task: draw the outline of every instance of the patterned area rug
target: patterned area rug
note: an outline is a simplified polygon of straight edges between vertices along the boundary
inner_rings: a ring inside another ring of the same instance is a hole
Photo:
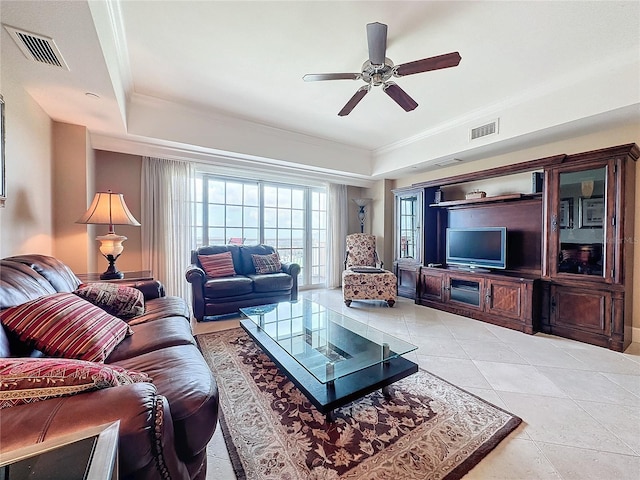
[[[218,382],[223,431],[238,478],[257,479],[319,480],[346,479],[362,480],[387,479],[459,479],[464,475],[520,424],[522,420],[423,370],[391,385],[392,398],[388,400],[378,391],[335,411],[333,422],[329,423],[240,328],[197,336],[199,345]]]

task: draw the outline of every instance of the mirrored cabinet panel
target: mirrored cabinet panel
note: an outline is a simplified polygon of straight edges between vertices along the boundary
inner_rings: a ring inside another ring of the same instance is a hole
[[[602,167],[572,172],[559,173],[559,190],[557,224],[560,242],[557,268],[557,272],[587,275],[602,276],[604,271],[605,221],[607,217],[606,206],[606,167]]]
[[[422,260],[422,253],[423,200],[424,196],[423,189],[394,189],[395,201],[395,210],[394,214],[395,224],[394,235],[394,272],[398,278],[398,295],[410,298],[415,298],[417,269]]]
[[[398,198],[399,232],[399,237],[397,258],[416,259],[418,256],[418,240],[420,224],[420,220],[418,214],[420,207],[418,203],[418,195],[411,195]]]

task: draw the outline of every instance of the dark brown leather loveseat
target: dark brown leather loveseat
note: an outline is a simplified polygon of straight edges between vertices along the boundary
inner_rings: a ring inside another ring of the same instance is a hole
[[[142,291],[145,297],[145,313],[127,321],[135,332],[120,343],[104,362],[148,374],[153,382],[135,383],[16,405],[0,410],[0,451],[6,452],[85,429],[119,420],[119,474],[121,479],[205,479],[207,462],[206,447],[216,428],[218,415],[218,392],[216,382],[197,346],[191,331],[188,303],[179,297],[166,296],[160,282],[145,282],[134,286]],[[0,310],[59,292],[73,292],[81,282],[67,266],[55,258],[41,255],[21,255],[0,260]],[[0,330],[0,357],[26,357],[43,355],[30,349],[2,326]]]
[[[257,274],[251,255],[267,255],[275,253],[275,248],[265,245],[219,245],[217,246],[204,246],[192,251],[191,264],[187,269],[185,275],[192,288],[192,308],[194,317],[201,322],[205,316],[213,316],[237,312],[239,308],[288,301],[296,301],[298,294],[298,276],[301,269],[297,263],[282,263],[282,269],[279,273]],[[217,278],[207,277],[198,256],[222,254],[230,251],[236,275]]]

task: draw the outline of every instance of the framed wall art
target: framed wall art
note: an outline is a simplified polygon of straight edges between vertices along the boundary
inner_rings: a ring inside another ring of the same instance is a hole
[[[604,201],[603,197],[594,197],[588,198],[584,197],[580,197],[580,228],[603,228],[604,216],[605,215],[604,208]]]
[[[564,198],[560,200],[559,219],[559,224],[560,228],[565,229],[574,229],[574,203],[573,198]]]

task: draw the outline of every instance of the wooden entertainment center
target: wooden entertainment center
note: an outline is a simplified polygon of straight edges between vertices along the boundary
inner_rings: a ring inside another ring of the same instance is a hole
[[[417,304],[443,310],[532,334],[539,331],[622,351],[631,343],[633,261],[635,205],[635,165],[640,153],[637,145],[629,144],[573,155],[559,155],[463,175],[425,182],[394,190],[396,199],[395,272],[398,277],[398,294],[415,299]],[[446,265],[446,228],[469,229],[478,227],[507,227],[507,261],[505,270],[478,271]],[[531,179],[522,190],[477,198],[464,198],[465,187],[488,181],[498,183],[514,177]]]

